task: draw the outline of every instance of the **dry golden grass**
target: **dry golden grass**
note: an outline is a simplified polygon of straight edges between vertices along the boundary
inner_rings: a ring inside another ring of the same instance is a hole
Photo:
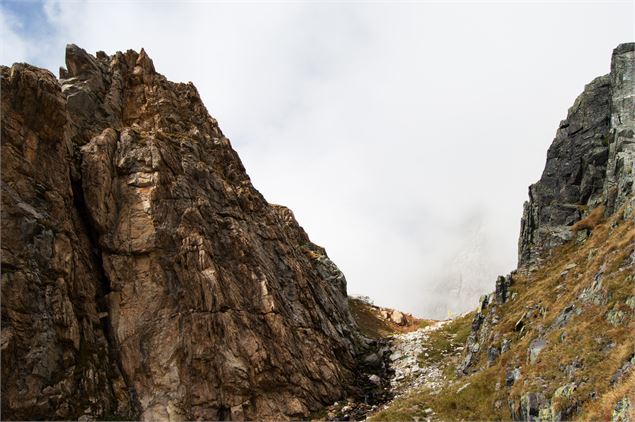
[[[602,205],[593,209],[589,215],[583,219],[575,223],[571,228],[574,234],[583,229],[593,230],[599,223],[602,219],[604,215],[605,207]]]
[[[376,338],[387,337],[399,333],[404,333],[414,331],[436,321],[415,318],[407,314],[407,321],[406,325],[401,326],[394,323],[381,317],[378,310],[361,300],[356,298],[349,298],[349,307],[354,318],[363,334],[371,338]]]
[[[371,338],[378,338],[390,336],[395,333],[392,327],[384,320],[376,315],[370,306],[362,301],[354,298],[349,298],[349,306],[352,315],[363,334]]]
[[[491,367],[487,367],[487,353],[480,352],[473,367],[482,369],[447,386],[437,393],[422,390],[395,402],[390,408],[375,415],[374,420],[403,420],[426,416],[421,412],[430,406],[435,412],[435,416],[443,420],[489,420],[510,418],[508,403],[510,399],[517,402],[524,393],[539,392],[549,399],[559,387],[574,381],[577,385],[570,398],[553,399],[554,409],[562,409],[572,405],[582,409],[574,418],[584,420],[609,420],[616,403],[626,395],[631,396],[631,414],[635,408],[633,372],[618,385],[611,389],[609,380],[634,350],[635,319],[632,311],[625,303],[627,298],[633,295],[633,272],[627,262],[635,247],[635,225],[631,219],[623,219],[623,209],[615,213],[608,220],[602,220],[603,208],[597,207],[577,229],[592,229],[591,235],[582,242],[574,240],[554,250],[549,259],[534,272],[516,274],[511,290],[517,297],[498,308],[499,323],[493,326],[489,340],[480,345],[484,352],[490,345],[500,345],[502,339],[511,340],[512,346]],[[528,364],[527,351],[530,342],[539,336],[547,340],[547,346],[540,354],[535,364]],[[598,290],[603,299],[597,303],[581,299],[581,295],[593,285],[596,280],[601,280]],[[521,378],[511,388],[505,387],[505,374],[508,368],[521,367]],[[562,327],[553,326],[554,321],[568,305],[576,305],[567,324]],[[620,310],[624,312],[624,321],[617,325],[610,324],[606,318],[608,310]],[[522,333],[515,331],[513,326],[525,314],[525,328]],[[572,375],[563,370],[574,362],[582,363]],[[464,394],[456,394],[456,389],[469,382]],[[502,386],[498,389],[493,387],[498,383]],[[599,399],[590,400],[592,394]]]
[[[630,245],[635,244],[635,228],[626,233],[624,237],[620,239],[616,237],[611,239],[608,244],[608,253],[618,250],[622,250],[626,249]]]
[[[607,391],[596,400],[587,402],[584,406],[579,416],[579,420],[598,421],[610,421],[614,409],[617,403],[625,397],[629,397],[631,402],[628,414],[631,421],[635,421],[635,371],[631,371],[624,381],[614,388]]]

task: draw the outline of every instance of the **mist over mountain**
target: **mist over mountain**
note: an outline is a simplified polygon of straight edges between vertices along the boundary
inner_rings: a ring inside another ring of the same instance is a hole
[[[635,49],[631,3],[399,3],[288,3],[266,4],[21,1],[5,0],[0,5],[0,107],[1,149],[0,420],[140,420],[144,421],[243,420],[492,420],[539,421],[588,420],[635,421],[635,273]]]

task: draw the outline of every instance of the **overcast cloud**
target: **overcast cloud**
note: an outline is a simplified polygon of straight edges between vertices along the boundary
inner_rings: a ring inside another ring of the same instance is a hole
[[[515,268],[520,217],[528,186],[540,177],[547,151],[558,124],[586,83],[609,71],[611,51],[617,44],[634,40],[632,1],[586,3],[316,3],[98,2],[3,2],[0,8],[1,64],[24,61],[56,71],[63,64],[65,43],[75,43],[91,52],[146,48],[158,71],[175,81],[192,81],[244,162],[254,184],[270,202],[288,205],[314,241],[322,245],[347,276],[350,293],[369,295],[376,303],[431,317],[445,317],[448,311],[461,312],[475,307],[478,294],[493,290],[495,277]]]

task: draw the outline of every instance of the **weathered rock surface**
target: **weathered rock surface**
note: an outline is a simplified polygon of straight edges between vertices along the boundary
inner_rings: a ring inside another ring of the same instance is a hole
[[[300,418],[354,391],[358,357],[367,347],[348,311],[345,277],[321,248],[313,244],[287,208],[268,204],[251,183],[235,151],[203,105],[194,85],[172,83],[157,72],[145,51],[92,56],[70,44],[59,83],[49,72],[24,65],[2,68],[2,273],[2,410],[4,419],[103,417],[111,415],[152,420]]]
[[[106,310],[103,298],[105,282],[98,257],[94,252],[76,204],[77,194],[73,192],[70,172],[72,149],[68,135],[66,101],[54,76],[47,71],[18,63],[11,68],[2,67],[2,338],[2,419],[73,419],[85,414],[104,417],[117,413],[131,417],[134,413],[126,386],[113,355],[115,350],[108,342],[107,320],[99,313]]]
[[[519,243],[519,267],[526,267],[539,262],[550,249],[572,238],[571,226],[583,218],[596,207],[604,205],[606,214],[610,215],[625,202],[629,202],[627,214],[632,215],[633,165],[635,158],[635,120],[633,103],[635,94],[635,83],[633,76],[635,61],[635,43],[628,43],[619,45],[613,52],[610,74],[597,78],[587,85],[568,112],[567,118],[560,123],[556,136],[548,151],[546,165],[540,180],[529,188],[529,200],[524,206]]]
[[[548,393],[536,387],[548,385],[536,376],[531,386],[529,372],[545,364],[541,360],[546,350],[580,340],[566,337],[571,321],[583,312],[585,305],[608,306],[609,295],[602,283],[608,272],[607,263],[598,263],[595,269],[585,275],[579,263],[564,261],[559,270],[557,291],[571,271],[576,273],[576,284],[588,283],[571,302],[562,305],[562,310],[545,322],[548,309],[535,302],[523,303],[522,313],[502,328],[498,323],[506,317],[505,312],[519,312],[505,304],[515,301],[516,278],[521,274],[528,275],[527,269],[543,269],[550,250],[574,238],[578,227],[591,231],[603,217],[612,217],[615,229],[620,221],[632,220],[635,197],[633,193],[633,162],[635,158],[635,86],[633,72],[635,65],[635,43],[619,45],[613,52],[610,74],[595,79],[588,85],[570,109],[566,120],[562,121],[547,155],[546,165],[541,180],[529,188],[530,201],[525,203],[521,226],[518,270],[505,277],[497,277],[495,292],[482,297],[474,316],[462,363],[457,368],[457,376],[463,376],[483,370],[498,361],[506,364],[504,384],[511,389],[524,376],[522,394],[518,397],[507,399],[513,420],[568,420],[579,411],[581,401],[595,398],[594,394],[571,400],[577,387],[575,374],[581,370],[584,359],[575,359],[562,364],[560,369],[569,381]],[[626,312],[615,303],[603,316],[610,325],[621,326],[626,320]],[[523,348],[526,353],[526,360],[510,359],[507,351],[530,333]],[[610,271],[618,274],[630,265],[628,257]],[[627,361],[612,377],[617,380],[631,367]],[[560,329],[558,345],[548,335]],[[615,248],[630,247],[626,239],[616,243]],[[583,256],[589,266],[593,255],[588,253]],[[584,240],[585,236],[578,236],[577,240]]]

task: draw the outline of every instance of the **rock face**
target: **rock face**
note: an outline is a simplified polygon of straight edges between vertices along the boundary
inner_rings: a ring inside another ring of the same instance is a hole
[[[510,416],[514,420],[569,420],[581,410],[584,402],[597,399],[595,389],[601,389],[600,383],[589,379],[590,368],[585,361],[592,352],[585,348],[585,336],[593,336],[595,345],[606,339],[607,346],[600,349],[604,360],[610,361],[610,352],[620,361],[619,346],[623,344],[630,354],[631,336],[622,336],[616,327],[632,326],[630,301],[633,278],[633,212],[635,201],[633,190],[633,163],[635,159],[635,43],[619,45],[613,52],[610,74],[594,79],[576,100],[560,127],[547,155],[547,161],[541,180],[529,188],[530,201],[525,203],[519,242],[519,267],[506,277],[497,277],[495,292],[481,298],[480,305],[474,314],[462,361],[457,368],[457,376],[466,377],[496,365],[504,379]],[[604,367],[604,376],[614,385],[630,365],[632,354],[616,369]],[[576,328],[576,321],[587,320],[597,314],[604,315],[601,323]],[[559,378],[559,385],[542,377],[559,360],[563,362],[554,372]],[[574,238],[569,247],[548,256],[553,248]],[[593,386],[593,393],[584,395],[576,389],[584,384]],[[593,373],[600,377],[599,364],[594,364]],[[591,236],[581,230],[594,230]],[[608,293],[624,289],[622,294]]]
[[[633,207],[632,197],[633,183],[633,164],[635,160],[635,120],[633,103],[635,94],[634,68],[635,60],[635,44],[628,43],[619,45],[613,52],[610,74],[597,78],[587,85],[568,112],[567,118],[560,123],[556,136],[547,154],[547,161],[541,179],[529,188],[529,200],[524,206],[519,243],[519,267],[526,267],[538,263],[550,249],[572,238],[571,226],[586,216],[596,207],[603,206],[606,214],[610,215],[624,203],[629,201],[627,214],[631,216]]]
[[[70,44],[59,83],[49,72],[22,64],[2,69],[2,326],[2,412],[5,419],[104,417],[113,416],[158,420],[300,418],[350,393],[357,366],[357,355],[366,347],[348,310],[345,278],[321,248],[313,244],[287,208],[268,204],[251,183],[235,151],[206,110],[193,84],[172,83],[157,72],[145,51],[92,56]]]
[[[575,232],[574,224],[591,219],[594,213],[608,216],[624,205],[624,219],[632,218],[635,198],[633,194],[633,163],[635,159],[635,43],[620,44],[613,52],[610,73],[595,79],[587,85],[568,112],[567,119],[561,122],[555,138],[548,151],[546,165],[540,180],[529,188],[530,200],[524,204],[519,243],[519,270],[539,265],[551,249],[571,239]],[[464,359],[457,369],[457,375],[462,376],[474,370],[475,359],[484,351],[492,329],[504,315],[500,315],[499,308],[514,297],[510,293],[517,270],[508,275],[497,277],[495,292],[481,297],[480,304],[473,318],[472,329],[467,341]],[[599,296],[603,268],[594,279],[593,287],[584,290],[581,297],[598,305],[607,302]],[[529,320],[543,314],[546,310],[530,305],[514,326],[514,331],[522,335]],[[533,363],[546,343],[542,338],[529,345],[528,362]],[[562,328],[573,314],[581,312],[569,305],[556,320],[553,326]],[[503,341],[498,346],[488,348],[489,361],[493,361],[510,346]],[[578,266],[572,263],[563,268],[562,277]],[[582,227],[593,226],[590,222]],[[616,315],[609,313],[608,318]]]
[[[76,204],[77,197],[70,176],[72,149],[68,136],[66,101],[54,76],[46,71],[18,63],[11,68],[2,67],[2,334],[1,341],[2,363],[2,419],[71,419],[86,413],[93,415],[131,414],[130,395],[113,355],[106,319],[99,313],[105,311],[104,292],[105,280]]]

